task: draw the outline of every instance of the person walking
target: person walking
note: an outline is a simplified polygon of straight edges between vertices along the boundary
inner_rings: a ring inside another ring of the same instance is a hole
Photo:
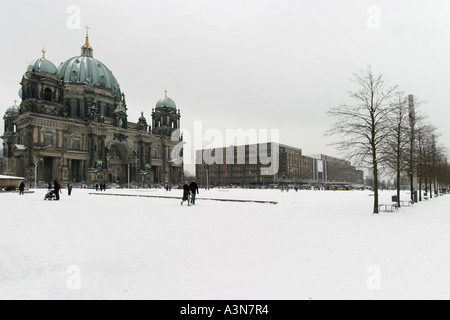
[[[71,196],[73,187],[72,181],[71,183],[70,181],[67,187],[68,191],[68,195]]]
[[[60,196],[61,184],[59,180],[55,180],[54,183],[54,191],[56,198],[55,200],[58,201],[60,200]]]
[[[95,188],[98,193],[99,189],[99,184],[96,184],[95,187]]]
[[[194,206],[195,205],[196,195],[199,194],[199,189],[195,179],[193,179],[189,187],[190,187],[191,195],[191,202]]]
[[[25,184],[23,181],[20,183],[19,190],[19,195],[24,195],[25,188]]]
[[[183,206],[183,204],[186,200],[187,202],[189,207],[190,205],[190,189],[188,181],[185,181],[184,185],[183,186],[183,197],[181,202],[181,206]]]

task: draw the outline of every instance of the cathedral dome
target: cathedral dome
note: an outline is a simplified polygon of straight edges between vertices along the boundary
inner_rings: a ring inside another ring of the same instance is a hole
[[[14,100],[15,104],[7,109],[5,113],[8,116],[13,117],[19,114],[20,112],[19,106],[16,104],[16,100],[15,102]]]
[[[59,75],[62,81],[66,84],[83,85],[100,88],[110,91],[114,94],[120,94],[120,87],[113,73],[101,62],[93,58],[93,49],[89,43],[89,37],[87,32],[86,37],[86,42],[81,48],[81,55],[72,58],[61,64],[58,69]]]
[[[61,64],[59,68],[59,75],[65,84],[83,84],[87,86],[102,88],[110,91],[115,94],[120,94],[120,87],[113,73],[101,62],[89,56],[78,56],[72,58]]]
[[[42,50],[43,54],[43,57],[35,60],[29,64],[28,69],[27,67],[27,72],[45,72],[51,74],[56,75],[58,71],[55,65],[50,61],[45,58],[45,50]]]
[[[165,91],[165,97],[159,100],[156,105],[156,108],[159,108],[164,107],[176,109],[177,108],[175,103],[172,99],[167,96],[167,91]]]

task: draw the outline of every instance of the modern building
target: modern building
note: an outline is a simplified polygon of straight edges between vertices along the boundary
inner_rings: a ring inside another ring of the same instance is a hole
[[[363,171],[358,170],[348,161],[323,155],[309,156],[304,156],[301,149],[285,145],[267,143],[269,144],[257,144],[241,146],[232,146],[225,148],[199,150],[196,154],[196,175],[199,182],[202,186],[249,186],[290,185],[303,185],[320,186],[327,183],[346,184],[356,184],[363,183],[364,177]],[[272,151],[272,146],[278,146],[278,156],[276,160]],[[274,168],[278,169],[269,174],[264,173],[263,169]],[[261,154],[263,159],[268,158],[272,159],[268,165],[266,160],[261,163]]]
[[[317,160],[314,162],[318,165],[318,170],[315,170],[316,175],[314,178],[315,180],[322,181],[329,183],[348,183],[364,185],[364,171],[358,170],[352,165],[350,161],[329,156],[321,154],[319,155],[311,155],[307,157]]]
[[[100,61],[94,58],[92,46],[87,32],[85,42],[81,49],[81,54],[65,61],[58,68],[45,57],[46,52],[42,49],[42,56],[30,63],[21,80],[20,105],[15,104],[7,110],[4,116],[3,155],[3,171],[8,174],[34,179],[35,173],[40,184],[57,179],[67,182],[81,183],[106,182],[125,186],[128,182],[142,186],[152,184],[179,184],[183,178],[183,164],[176,165],[170,161],[171,150],[180,142],[172,141],[172,133],[180,127],[181,114],[174,101],[165,94],[151,111],[152,120],[150,125],[142,112],[137,122],[131,122],[128,117],[128,108],[125,97],[114,74]]]

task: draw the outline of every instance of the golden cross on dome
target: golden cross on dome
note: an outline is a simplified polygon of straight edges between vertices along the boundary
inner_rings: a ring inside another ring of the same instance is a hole
[[[167,95],[168,91],[166,89],[165,91],[165,95],[167,98]]]
[[[14,100],[15,105],[17,102],[17,100]]]
[[[43,58],[45,58],[45,55],[46,51],[44,47],[43,48],[41,51],[43,55]]]
[[[92,49],[89,43],[89,29],[91,29],[87,26],[85,26],[86,30],[86,39],[85,43],[83,47],[84,48]]]

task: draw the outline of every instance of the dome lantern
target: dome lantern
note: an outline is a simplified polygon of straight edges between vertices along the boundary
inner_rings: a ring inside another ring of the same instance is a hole
[[[90,46],[89,41],[89,33],[88,33],[90,28],[87,25],[86,28],[86,38],[85,43],[81,48],[81,56],[83,56],[93,58],[93,48]]]

